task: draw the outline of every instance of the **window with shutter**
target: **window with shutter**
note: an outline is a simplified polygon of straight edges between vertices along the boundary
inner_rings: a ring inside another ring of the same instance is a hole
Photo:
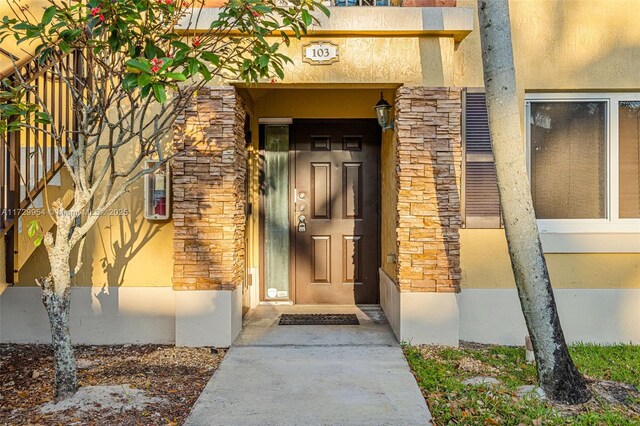
[[[474,91],[467,89],[465,93],[464,112],[464,140],[463,209],[463,219],[465,228],[501,228],[500,208],[497,183],[489,130],[485,96],[483,92]]]

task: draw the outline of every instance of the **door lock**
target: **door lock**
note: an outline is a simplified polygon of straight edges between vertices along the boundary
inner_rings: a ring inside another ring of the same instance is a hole
[[[300,215],[298,218],[298,223],[297,228],[298,232],[306,232],[306,218],[304,215]]]

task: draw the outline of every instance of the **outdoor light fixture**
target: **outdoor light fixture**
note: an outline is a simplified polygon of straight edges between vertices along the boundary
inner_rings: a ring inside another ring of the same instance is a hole
[[[170,216],[170,202],[169,197],[170,185],[169,176],[170,174],[168,162],[167,164],[153,172],[145,175],[144,184],[144,199],[145,197],[144,217],[149,220],[168,220]],[[153,168],[158,162],[147,160],[144,168]]]
[[[390,112],[393,106],[384,99],[382,91],[381,93],[381,97],[377,104],[375,105],[374,109],[376,110],[377,120],[383,131],[394,128],[393,122],[390,116]]]

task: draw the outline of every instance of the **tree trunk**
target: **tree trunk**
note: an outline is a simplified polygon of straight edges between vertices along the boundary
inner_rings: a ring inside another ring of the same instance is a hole
[[[57,401],[73,396],[78,389],[76,364],[71,339],[69,327],[70,315],[70,277],[68,273],[68,257],[65,267],[61,272],[58,265],[52,264],[52,275],[39,280],[42,288],[42,300],[47,311],[50,324],[54,354],[54,367],[55,375],[54,380],[55,392],[54,396]]]
[[[527,172],[516,86],[509,15],[508,0],[478,0],[478,10],[486,95],[491,136],[503,219],[514,276],[526,324],[533,344],[540,384],[549,399],[558,402],[572,404],[586,402],[591,396],[583,378],[573,363],[568,350],[560,323],[546,264],[539,237]]]

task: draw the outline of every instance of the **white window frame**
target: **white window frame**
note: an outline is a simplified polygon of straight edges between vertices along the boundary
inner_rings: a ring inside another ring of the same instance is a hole
[[[631,236],[632,242],[637,238],[638,242],[631,251],[636,251],[640,243],[640,219],[630,218],[619,218],[619,136],[618,132],[619,110],[619,101],[640,101],[640,92],[632,93],[526,93],[525,98],[525,144],[528,174],[531,179],[531,156],[530,111],[531,103],[536,101],[543,102],[605,102],[606,137],[605,214],[605,219],[541,219],[537,220],[540,233],[558,234],[575,233],[582,234],[624,234]],[[618,251],[629,251],[622,248]],[[616,239],[616,235],[612,235]]]

